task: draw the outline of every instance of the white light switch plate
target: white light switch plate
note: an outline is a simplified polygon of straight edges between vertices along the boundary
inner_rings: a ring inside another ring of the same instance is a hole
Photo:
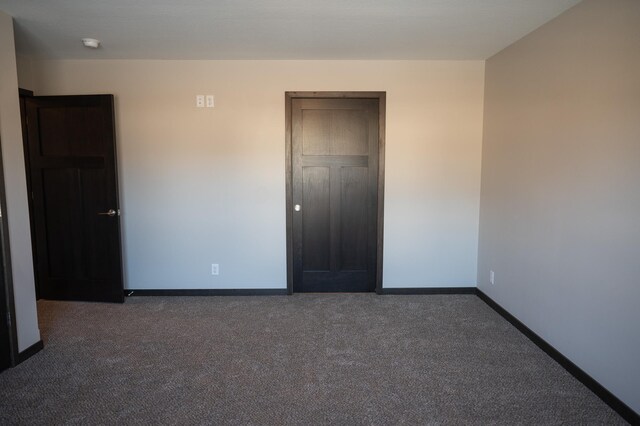
[[[207,95],[206,98],[206,107],[209,108],[213,108],[214,106],[214,96],[212,95]]]

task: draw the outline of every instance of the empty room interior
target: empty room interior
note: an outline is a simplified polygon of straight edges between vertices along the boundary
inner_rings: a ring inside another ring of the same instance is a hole
[[[245,424],[262,425],[354,424],[640,424],[640,0],[352,0],[181,1],[0,0],[0,424]]]

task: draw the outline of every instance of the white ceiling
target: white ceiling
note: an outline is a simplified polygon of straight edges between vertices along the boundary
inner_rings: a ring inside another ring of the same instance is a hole
[[[576,0],[0,0],[0,9],[15,18],[17,50],[19,54],[50,58],[161,59],[486,59],[580,1]],[[80,41],[84,36],[102,40],[102,47],[95,51],[83,48]]]

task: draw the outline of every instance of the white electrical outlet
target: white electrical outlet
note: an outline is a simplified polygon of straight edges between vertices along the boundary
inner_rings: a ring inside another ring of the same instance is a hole
[[[219,264],[212,264],[211,267],[211,274],[214,275],[219,275]]]
[[[209,108],[214,108],[214,96],[212,95],[207,95],[206,98],[206,107]]]
[[[490,270],[489,279],[491,285],[495,284],[495,275],[493,270]]]
[[[205,96],[203,95],[196,95],[196,107],[201,108],[205,107]]]

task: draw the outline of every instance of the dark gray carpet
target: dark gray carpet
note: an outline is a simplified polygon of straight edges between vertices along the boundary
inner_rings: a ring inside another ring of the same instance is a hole
[[[0,424],[252,424],[256,425],[323,424],[374,425],[407,424],[625,424],[618,415],[474,295],[377,296],[369,293],[254,297],[131,297],[124,305],[39,301],[40,325],[46,349],[19,366],[0,374]]]

